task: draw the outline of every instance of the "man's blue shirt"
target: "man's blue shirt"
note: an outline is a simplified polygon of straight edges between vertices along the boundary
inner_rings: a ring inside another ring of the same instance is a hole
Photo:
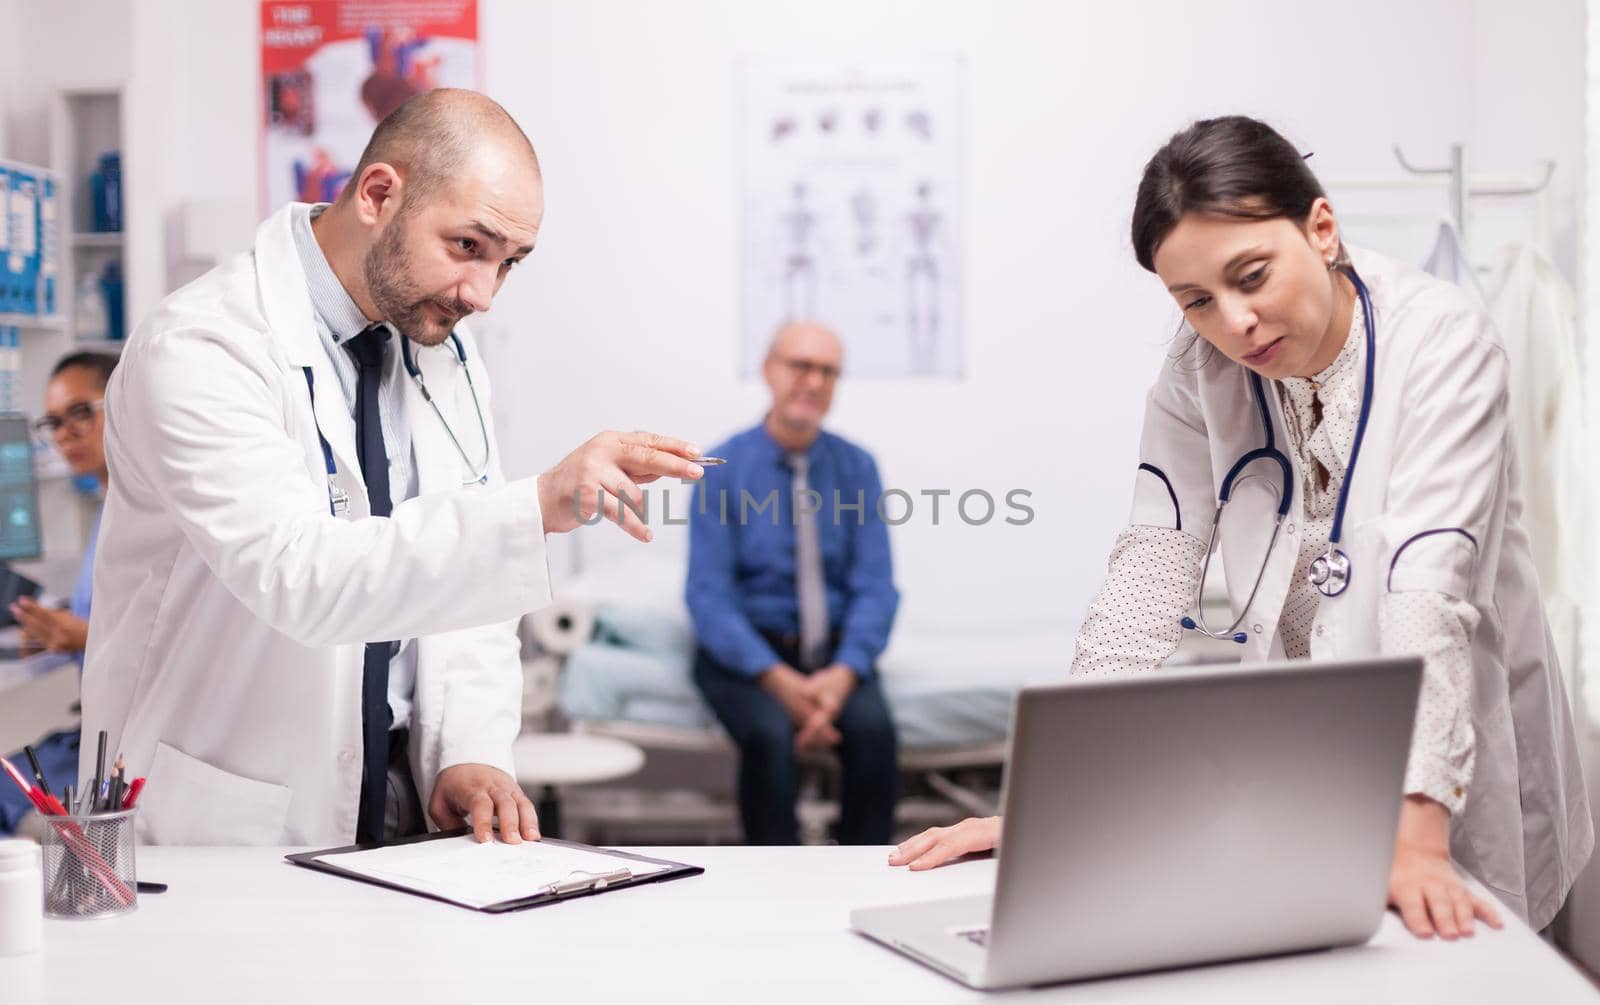
[[[753,677],[780,660],[762,633],[799,634],[796,581],[794,476],[785,451],[759,423],[712,450],[728,464],[709,468],[691,497],[689,566],[685,596],[700,644],[719,664]],[[849,666],[863,679],[870,677],[887,642],[900,597],[894,583],[887,530],[878,510],[882,487],[872,455],[838,436],[823,431],[808,451],[808,483],[813,490],[830,625],[841,639],[833,660]]]

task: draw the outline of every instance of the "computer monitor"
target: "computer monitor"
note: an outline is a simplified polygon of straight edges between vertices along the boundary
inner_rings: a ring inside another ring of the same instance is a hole
[[[33,443],[27,418],[16,415],[0,415],[0,561],[30,560],[40,558],[42,551],[38,485],[34,466]]]

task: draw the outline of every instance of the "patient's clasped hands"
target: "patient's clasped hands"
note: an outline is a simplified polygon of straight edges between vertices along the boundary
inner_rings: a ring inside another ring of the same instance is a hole
[[[836,663],[806,675],[785,664],[775,664],[761,675],[760,681],[763,687],[781,703],[796,726],[795,747],[797,751],[818,750],[837,746],[841,738],[834,724],[857,683],[855,672],[847,665]]]

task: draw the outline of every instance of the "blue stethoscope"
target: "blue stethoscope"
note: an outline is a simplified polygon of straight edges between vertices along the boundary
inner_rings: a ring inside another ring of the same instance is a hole
[[[415,361],[409,337],[400,337],[403,364],[410,378],[415,381],[425,400],[430,405],[469,472],[462,485],[487,484],[491,455],[486,421],[461,339],[453,331],[449,336],[454,348],[454,353],[463,371],[473,400],[483,444],[483,459],[476,463],[471,460],[453,429],[428,390],[424,376]],[[349,495],[336,485],[337,470],[331,446],[317,425],[317,432],[326,467],[330,510],[336,517],[348,511]],[[314,418],[314,383],[312,367],[306,366],[303,370],[312,401]]]
[[[1236,461],[1223,480],[1191,614],[1180,621],[1182,627],[1214,639],[1245,643],[1249,636],[1239,628],[1245,622],[1263,579],[1274,547],[1291,504],[1293,488],[1293,469],[1287,456],[1275,447],[1275,437],[1261,377],[1252,371],[1249,380],[1265,433],[1265,446],[1249,451]],[[1213,631],[1206,625],[1201,601],[1210,562],[1218,539],[1222,513],[1231,496],[1235,481],[1247,466],[1261,459],[1272,460],[1280,469],[1283,485],[1272,536],[1246,603],[1237,619],[1225,631]],[[1372,404],[1375,375],[1375,321],[1368,290],[1352,267],[1341,269],[1354,285],[1363,313],[1366,347],[1365,370],[1358,422],[1337,504],[1326,550],[1312,562],[1307,579],[1322,595],[1335,598],[1347,590],[1351,575],[1351,561],[1340,545],[1347,503]]]

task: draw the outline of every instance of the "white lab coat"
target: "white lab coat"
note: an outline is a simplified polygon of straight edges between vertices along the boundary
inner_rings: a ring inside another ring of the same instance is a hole
[[[1580,612],[1590,590],[1593,555],[1592,517],[1596,502],[1589,474],[1590,447],[1584,431],[1582,381],[1575,295],[1551,261],[1528,244],[1505,247],[1497,256],[1489,310],[1508,353],[1512,430],[1522,464],[1525,507],[1523,514],[1558,648],[1577,709],[1587,709],[1590,720],[1600,719],[1600,684],[1590,672],[1588,701],[1577,684],[1578,626],[1583,619]]]
[[[1311,657],[1322,660],[1383,655],[1378,600],[1388,590],[1434,590],[1475,605],[1481,617],[1472,640],[1475,770],[1463,811],[1451,822],[1454,858],[1537,928],[1549,922],[1591,851],[1593,836],[1569,707],[1545,618],[1527,537],[1520,523],[1518,469],[1507,417],[1507,357],[1489,320],[1459,289],[1376,254],[1355,251],[1353,264],[1370,289],[1376,323],[1375,383],[1370,419],[1351,486],[1342,542],[1353,563],[1347,592],[1321,601],[1310,639]],[[1132,523],[1180,528],[1203,541],[1208,537],[1223,476],[1241,455],[1264,444],[1263,426],[1244,368],[1197,343],[1184,357],[1166,364],[1148,402],[1140,459],[1160,472],[1138,473]],[[1282,483],[1276,465],[1258,461],[1238,483],[1222,519],[1221,549],[1234,617],[1242,610],[1271,533]],[[1283,657],[1275,626],[1291,583],[1303,517],[1297,490],[1246,625],[1245,661]],[[1279,450],[1287,443],[1283,414],[1269,384],[1265,396]]]
[[[441,768],[476,761],[512,771],[511,746],[520,724],[521,674],[513,619],[550,601],[536,480],[503,482],[496,447],[489,485],[461,488],[465,465],[412,381],[407,386],[420,495],[395,506],[390,519],[373,519],[355,454],[354,425],[321,342],[285,207],[260,226],[253,249],[168,297],[130,338],[106,394],[106,448],[111,475],[94,575],[94,607],[84,671],[84,778],[92,774],[95,731],[105,729],[134,772],[149,776],[140,804],[140,839],[152,843],[330,845],[354,839],[362,769],[361,706],[363,644],[370,640],[418,638],[411,763],[424,805]],[[478,421],[459,365],[447,347],[415,354],[434,398],[475,458]],[[318,425],[331,446],[350,511],[334,518]],[[489,413],[489,376],[468,335],[462,334],[486,417]],[[315,382],[315,411],[304,373],[308,366]]]

